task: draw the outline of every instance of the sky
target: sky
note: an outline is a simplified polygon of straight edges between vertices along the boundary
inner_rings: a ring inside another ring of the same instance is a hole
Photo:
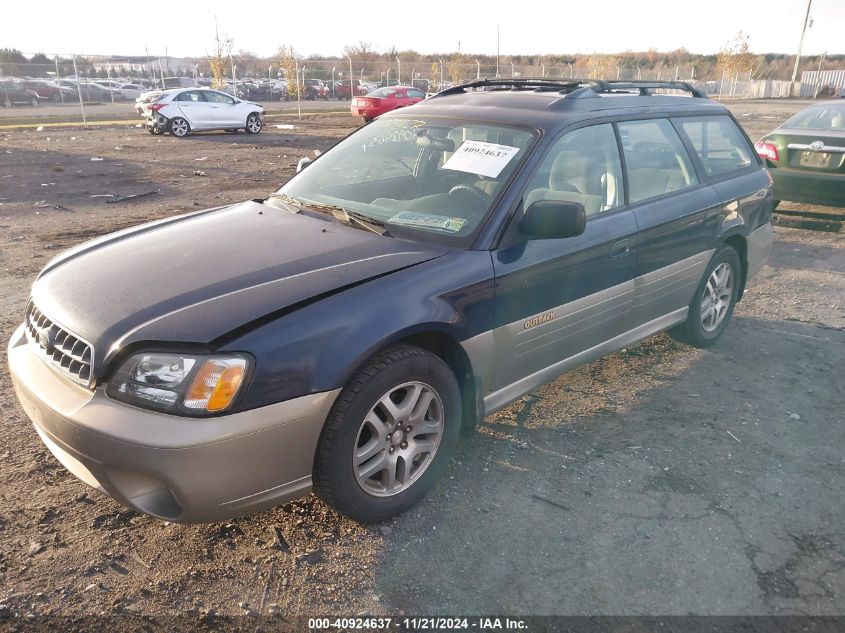
[[[808,0],[525,0],[443,1],[330,0],[246,2],[228,0],[133,2],[106,0],[40,0],[37,15],[24,0],[4,0],[0,16],[0,47],[12,47],[28,54],[144,55],[147,48],[151,55],[200,56],[212,51],[216,16],[220,31],[232,37],[235,51],[246,50],[262,56],[272,56],[281,45],[292,45],[302,55],[340,55],[347,44],[365,41],[379,51],[412,49],[422,53],[496,54],[497,24],[500,29],[500,54],[524,54],[608,53],[655,48],[663,52],[683,47],[694,53],[714,53],[741,30],[749,35],[753,53],[795,53]],[[805,38],[804,54],[845,53],[845,0],[812,0],[813,25]]]

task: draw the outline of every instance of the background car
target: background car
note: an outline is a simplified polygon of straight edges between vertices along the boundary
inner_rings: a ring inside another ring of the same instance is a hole
[[[380,115],[390,111],[417,103],[425,98],[425,93],[418,89],[408,86],[392,86],[378,89],[362,97],[356,97],[352,100],[351,109],[352,115],[362,117],[367,123]]]
[[[179,138],[185,137],[193,131],[208,130],[219,130],[234,131],[244,128],[248,134],[258,134],[263,126],[264,109],[256,103],[241,100],[219,91],[199,88],[164,91],[155,101],[142,105],[148,130],[154,134],[166,131]]]
[[[367,91],[360,80],[356,79],[351,80],[352,82],[351,95],[350,97],[350,80],[345,79],[336,83],[335,88],[335,97],[342,100],[349,99],[353,96],[363,96],[367,94]]]
[[[330,90],[321,79],[305,79],[304,84],[304,90],[303,97],[307,100],[315,100],[320,99],[329,100]]]
[[[39,103],[39,98],[37,93],[33,90],[25,86],[22,82],[7,80],[0,80],[0,104],[7,108],[11,107],[16,104],[28,104],[37,107]]]
[[[126,99],[134,99],[138,98],[145,89],[141,85],[132,83],[125,83],[120,85],[118,89],[119,89],[122,95]]]
[[[845,100],[830,100],[817,103],[798,113],[755,144],[755,149],[769,169],[773,179],[776,203],[782,200],[845,207]]]
[[[116,100],[121,100],[124,98],[120,90],[107,87],[96,82],[87,82],[85,83],[80,83],[79,87],[82,97],[86,101],[109,101],[113,98]]]
[[[75,92],[69,88],[64,87],[50,80],[36,79],[22,81],[24,86],[38,93],[39,99],[50,100],[58,102],[64,98],[69,99],[75,97]]]

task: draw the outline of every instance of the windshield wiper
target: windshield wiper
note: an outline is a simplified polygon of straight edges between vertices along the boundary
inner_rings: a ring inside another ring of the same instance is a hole
[[[291,211],[294,213],[301,214],[305,204],[301,201],[287,194],[278,192],[272,192],[267,197],[267,199],[271,199],[278,200],[286,205],[295,207],[295,210]]]
[[[381,235],[390,237],[389,232],[381,227],[384,227],[384,223],[379,220],[370,217],[358,212],[348,210],[340,206],[317,202],[300,200],[284,193],[274,192],[267,197],[280,200],[284,203],[298,207],[297,213],[301,213],[305,210],[310,210],[329,214],[335,219],[339,221],[357,225],[365,229]]]

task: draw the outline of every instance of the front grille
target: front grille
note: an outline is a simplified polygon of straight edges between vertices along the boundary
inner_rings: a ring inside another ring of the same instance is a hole
[[[90,344],[61,327],[47,317],[31,302],[27,308],[25,324],[27,336],[30,344],[43,360],[62,374],[79,384],[90,386],[92,373],[93,348]]]

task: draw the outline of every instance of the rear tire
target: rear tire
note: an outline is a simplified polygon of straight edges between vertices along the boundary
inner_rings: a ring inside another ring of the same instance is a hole
[[[720,338],[731,319],[739,294],[742,270],[739,257],[735,249],[724,243],[713,255],[689,306],[687,320],[669,331],[670,335],[679,341],[698,348],[704,348],[714,344]]]
[[[448,366],[438,357],[420,348],[405,343],[384,350],[371,359],[349,382],[333,406],[320,437],[313,473],[314,491],[337,511],[362,523],[381,522],[409,509],[428,493],[449,461],[457,443],[461,426],[461,398],[458,383]]]
[[[172,136],[179,138],[185,138],[191,131],[190,125],[187,120],[181,117],[176,117],[169,122],[169,131]]]

